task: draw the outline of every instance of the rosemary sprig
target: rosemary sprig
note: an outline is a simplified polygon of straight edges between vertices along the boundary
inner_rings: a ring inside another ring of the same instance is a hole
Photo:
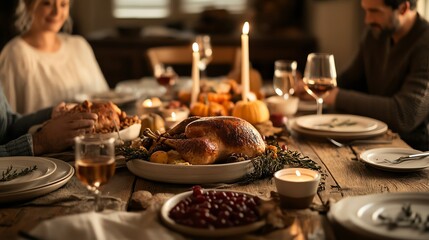
[[[346,126],[352,126],[357,124],[357,122],[352,121],[349,119],[345,119],[344,121],[338,122],[340,121],[336,118],[334,118],[328,123],[317,124],[316,126],[323,127],[333,128],[337,127]]]
[[[429,231],[429,215],[423,218],[419,212],[413,212],[411,208],[411,203],[406,203],[401,207],[401,211],[395,216],[387,216],[382,214],[378,215],[378,219],[382,222],[380,223],[387,225],[388,229],[393,229],[401,227],[404,228],[409,228],[419,230],[423,232]]]
[[[121,145],[116,147],[116,153],[125,157],[125,161],[128,161],[134,159],[147,159],[149,158],[149,154],[147,149],[142,146],[140,147],[133,147],[129,145]]]
[[[326,189],[324,180],[325,180],[327,175],[317,163],[312,160],[307,156],[303,156],[301,153],[294,151],[289,150],[284,146],[280,147],[277,140],[275,136],[271,136],[266,138],[267,143],[268,147],[264,154],[256,158],[252,159],[253,171],[245,176],[239,183],[242,184],[246,184],[258,180],[264,179],[268,179],[272,178],[275,172],[282,169],[286,166],[300,168],[305,168],[317,171],[321,174],[321,179],[319,187],[319,191]]]
[[[2,178],[0,178],[0,182],[4,182],[12,180],[21,176],[24,176],[28,174],[37,169],[37,165],[32,166],[22,169],[19,172],[18,169],[13,169],[13,168],[12,164],[11,166],[6,169],[6,170],[2,172]]]

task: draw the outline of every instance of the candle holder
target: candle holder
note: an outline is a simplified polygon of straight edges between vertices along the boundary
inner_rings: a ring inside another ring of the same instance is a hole
[[[274,175],[275,180],[275,184],[280,197],[280,201],[281,207],[286,208],[303,209],[308,207],[312,202],[315,195],[316,195],[321,176],[318,172],[309,169],[299,168],[289,168],[277,171]]]
[[[162,103],[160,99],[155,97],[151,98],[150,98],[143,100],[145,101],[138,101],[137,104],[138,113],[139,115],[152,113],[156,113],[158,114],[162,106]]]

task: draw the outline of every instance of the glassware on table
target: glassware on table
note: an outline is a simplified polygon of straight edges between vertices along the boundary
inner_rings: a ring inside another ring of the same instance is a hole
[[[157,81],[157,83],[165,87],[167,91],[164,97],[163,96],[164,100],[173,100],[174,96],[173,95],[173,87],[175,84],[178,78],[178,76],[174,70],[170,65],[166,68],[163,67],[165,66],[160,66],[156,69],[155,73],[155,77]]]
[[[312,96],[316,99],[317,105],[317,115],[322,114],[323,106],[323,98],[327,96],[331,90],[337,86],[337,82],[336,79],[337,75],[335,66],[334,57],[332,54],[322,53],[312,53],[308,55],[303,80],[305,90]]]
[[[296,80],[297,82],[296,76],[297,62],[288,60],[277,60],[274,64],[274,69],[273,86],[275,91],[277,95],[282,96],[286,101],[289,97],[289,96],[294,94],[295,90]]]
[[[195,41],[198,44],[200,56],[200,60],[198,66],[201,72],[201,79],[203,79],[203,80],[207,78],[206,71],[207,65],[211,62],[213,53],[212,50],[210,36],[208,35],[197,35]]]
[[[99,187],[107,183],[110,178],[114,175],[115,169],[115,140],[113,137],[103,138],[98,135],[83,135],[75,138],[75,165],[77,178],[86,186],[88,190],[92,192],[94,196],[94,205],[95,211],[102,211],[103,209],[100,203],[100,192]]]

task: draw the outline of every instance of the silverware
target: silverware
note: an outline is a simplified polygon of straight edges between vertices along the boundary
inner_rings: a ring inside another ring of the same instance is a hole
[[[327,140],[333,144],[338,147],[343,147],[352,145],[365,144],[388,144],[392,142],[392,140],[355,140],[348,142],[340,142],[331,138],[327,138]]]
[[[118,138],[117,140],[119,145],[123,145],[125,143],[121,137],[120,135],[118,126],[115,120],[113,118],[113,121],[116,133],[117,133]],[[110,115],[112,116],[112,112]]]
[[[384,159],[385,162],[392,164],[398,164],[407,161],[414,160],[418,160],[426,157],[429,156],[429,150],[428,152],[424,152],[416,154],[409,155],[407,156],[403,156],[393,160]]]

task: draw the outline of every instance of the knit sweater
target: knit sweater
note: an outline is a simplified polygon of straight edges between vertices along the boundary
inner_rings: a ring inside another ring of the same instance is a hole
[[[376,39],[370,32],[364,37],[357,55],[349,68],[338,77],[338,84],[340,88],[335,105],[336,110],[347,113],[371,117],[382,121],[388,124],[389,128],[398,133],[411,146],[420,150],[429,150],[429,23],[418,15],[415,23],[407,35],[394,44],[389,36],[382,36]]]

